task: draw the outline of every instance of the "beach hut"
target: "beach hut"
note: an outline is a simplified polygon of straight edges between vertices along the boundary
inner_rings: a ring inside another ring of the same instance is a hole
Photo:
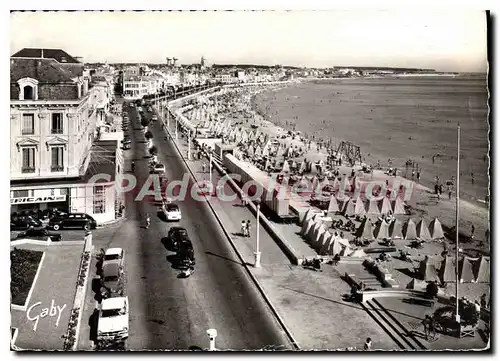
[[[391,223],[389,227],[389,230],[390,238],[395,239],[400,239],[404,238],[403,235],[402,231],[403,225],[401,221],[397,219]]]
[[[381,200],[380,212],[382,215],[386,215],[392,212],[391,204],[389,199],[388,197],[384,197],[382,201]]]
[[[355,237],[366,240],[372,240],[374,239],[371,221],[367,218],[365,218],[362,222],[360,226],[358,228],[355,233]]]
[[[416,226],[412,219],[408,219],[404,224],[403,227],[403,231],[404,239],[407,240],[412,240],[417,239],[417,237]]]
[[[334,195],[331,195],[328,207],[327,214],[333,214],[338,212],[339,210],[338,202],[337,201]]]
[[[436,260],[426,255],[424,260],[421,261],[420,264],[418,272],[420,279],[425,281],[428,282],[434,281],[439,282],[438,271],[437,273],[436,264]]]
[[[354,217],[355,215],[355,204],[353,199],[349,199],[351,200],[347,201],[345,206],[343,210],[343,214],[347,217]]]
[[[364,203],[360,196],[359,195],[355,203],[355,208],[354,212],[356,216],[360,216],[361,217],[365,215],[366,215],[366,211]]]
[[[367,213],[370,214],[376,215],[380,215],[380,210],[378,205],[379,201],[372,197],[368,202],[368,209]]]
[[[459,279],[460,283],[471,283],[475,282],[475,279],[472,264],[470,258],[466,257],[463,257],[459,262]]]
[[[475,274],[475,279],[477,283],[490,283],[490,257],[482,256],[476,263],[474,269],[475,269],[474,276]]]
[[[287,160],[286,159],[283,163],[283,167],[282,168],[281,173],[288,173],[290,172],[290,168],[289,164]]]
[[[391,238],[389,236],[389,225],[384,221],[380,221],[382,222],[379,222],[375,229],[374,235],[377,240],[387,239]]]
[[[437,217],[433,220],[432,220],[429,226],[429,230],[430,236],[432,239],[445,239],[444,234],[441,223],[440,222]]]
[[[403,215],[405,214],[404,203],[402,199],[398,197],[396,197],[396,200],[392,202],[392,210],[394,215]]]
[[[421,240],[427,241],[431,240],[431,238],[427,224],[426,224],[424,219],[421,219],[417,225],[416,228],[417,233],[417,237]]]
[[[447,282],[455,282],[456,280],[455,269],[455,261],[454,257],[449,256],[445,256],[441,262],[441,267],[440,265],[438,276],[439,274],[439,278],[442,283]]]
[[[312,219],[310,219],[305,222],[304,223],[301,229],[300,235],[306,238],[312,228],[314,227],[315,223]]]

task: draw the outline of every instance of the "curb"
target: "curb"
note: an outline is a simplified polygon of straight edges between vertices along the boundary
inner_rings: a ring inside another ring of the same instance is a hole
[[[238,250],[217,214],[211,204],[210,200],[204,196],[207,201],[206,203],[210,208],[223,232],[226,236],[239,259],[252,280],[263,297],[265,301],[280,324],[292,345],[297,350],[301,349],[299,344],[293,336],[291,332],[288,328],[279,314],[272,304],[269,298],[260,284],[247,265],[243,257]],[[164,125],[164,129],[172,142],[180,157],[189,171],[193,179],[196,180],[195,176],[174,139],[166,125],[163,118],[159,117]],[[167,111],[170,112],[170,111],[167,106]]]
[[[125,217],[121,217],[114,220],[97,225],[96,228],[97,229],[105,228],[105,227],[116,224],[122,221],[128,219]]]
[[[11,303],[11,309],[19,311],[26,311],[33,292],[42,267],[46,252],[44,250],[43,253],[35,275],[33,280],[32,285],[28,294],[25,302],[24,305],[16,305]]]

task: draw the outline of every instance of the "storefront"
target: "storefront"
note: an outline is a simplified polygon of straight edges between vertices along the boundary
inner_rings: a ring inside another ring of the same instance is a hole
[[[65,212],[69,212],[69,205],[68,188],[41,188],[37,189],[11,189],[11,214],[16,213],[33,211],[34,212],[44,211],[50,209],[57,209]]]

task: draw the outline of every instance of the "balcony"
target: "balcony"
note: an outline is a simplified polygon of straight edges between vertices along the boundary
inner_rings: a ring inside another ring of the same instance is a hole
[[[35,167],[22,167],[22,173],[35,173]]]
[[[51,134],[63,134],[63,129],[57,128],[59,129],[51,129]]]
[[[60,165],[55,165],[51,166],[51,171],[54,172],[59,172],[64,171],[64,166]]]

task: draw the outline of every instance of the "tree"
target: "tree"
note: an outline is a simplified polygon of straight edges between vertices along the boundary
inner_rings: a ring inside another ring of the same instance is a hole
[[[144,135],[144,136],[147,140],[152,139],[153,139],[153,134],[152,132],[148,130]]]
[[[158,150],[157,147],[153,145],[149,150],[150,155],[152,155],[153,156],[158,154]]]
[[[148,119],[144,117],[142,117],[141,120],[141,124],[143,127],[147,127],[149,124],[150,123]]]

